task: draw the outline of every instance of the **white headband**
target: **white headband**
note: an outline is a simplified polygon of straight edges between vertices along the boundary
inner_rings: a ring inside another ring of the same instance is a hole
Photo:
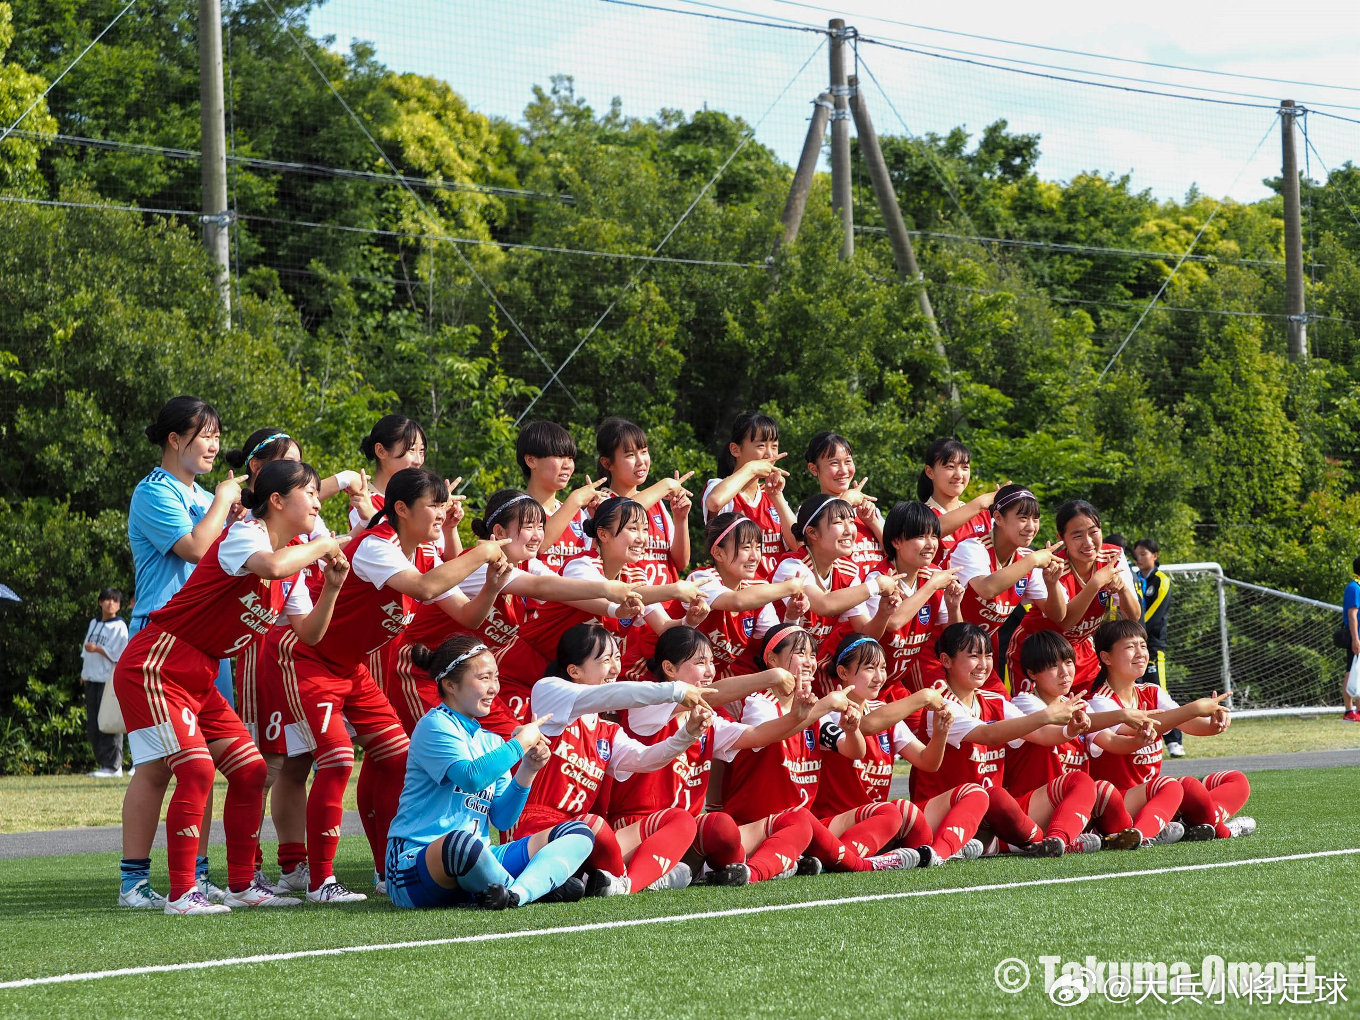
[[[456,657],[433,678],[436,685],[449,675],[458,666],[472,657],[489,650],[485,644],[478,643],[462,654]]]

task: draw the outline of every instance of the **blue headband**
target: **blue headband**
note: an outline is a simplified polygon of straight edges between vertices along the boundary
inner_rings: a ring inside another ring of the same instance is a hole
[[[835,665],[839,666],[849,653],[855,648],[866,643],[877,643],[874,639],[866,636],[861,636],[851,642],[836,656]]]
[[[255,457],[262,449],[276,441],[282,439],[292,439],[289,435],[280,431],[269,436],[257,444],[246,457],[247,462]]]

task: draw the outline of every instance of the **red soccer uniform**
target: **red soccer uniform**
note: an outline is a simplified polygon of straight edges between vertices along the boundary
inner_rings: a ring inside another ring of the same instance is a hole
[[[749,502],[739,491],[718,513],[734,511],[753,521],[760,527],[762,556],[757,573],[757,579],[768,580],[772,575],[780,558],[788,551],[782,535],[780,515],[768,493],[761,487],[754,502]],[[723,479],[711,479],[705,486],[703,497],[705,506],[704,517],[705,522],[712,516],[707,510],[707,495]]]
[[[1007,751],[1003,786],[1017,798],[1029,793],[1070,772],[1088,772],[1089,759],[1085,735],[1080,735],[1053,748],[1024,740],[1019,747]],[[1020,693],[1013,700],[1013,704],[1024,714],[1029,715],[1041,711],[1048,706],[1033,693]]]
[[[908,746],[915,742],[904,722],[898,722],[892,727],[873,735],[865,734],[866,752],[862,758],[851,760],[838,753],[824,755],[813,813],[817,818],[828,818],[870,803],[889,801],[895,761]],[[863,706],[866,715],[885,703],[871,700]],[[838,721],[838,715],[832,714],[827,720]]]
[[[989,511],[981,511],[948,535],[943,533],[933,563],[940,567],[949,567],[952,551],[960,542],[970,538],[979,538],[990,533],[992,526],[992,518]],[[932,497],[926,500],[926,505],[939,517],[943,517],[948,511]]]
[[[1088,693],[1099,672],[1100,664],[1093,645],[1093,633],[1109,615],[1112,601],[1118,606],[1118,600],[1108,587],[1100,590],[1074,628],[1061,632],[1074,647],[1076,672],[1072,692],[1075,697]],[[1029,636],[1043,630],[1059,630],[1059,625],[1042,613],[1026,613],[1012,637],[1007,650],[1008,665],[1012,676],[1020,680],[1016,690],[1028,690],[1029,684],[1020,668],[1020,651]],[[1059,578],[1070,604],[1086,583],[1075,572],[1063,549],[1056,556],[1063,566]],[[1126,591],[1134,592],[1132,574],[1120,548],[1106,543],[1098,555],[1098,563],[1116,562],[1124,576]]]
[[[1011,586],[990,599],[983,599],[969,583],[974,577],[987,576],[1029,554],[1031,549],[1018,548],[1004,564],[1000,563],[993,544],[991,532],[979,538],[963,540],[954,548],[949,565],[958,569],[957,580],[965,588],[959,611],[963,620],[981,626],[991,637],[993,656],[993,677],[987,687],[999,693],[1006,693],[999,674],[1005,668],[997,653],[997,634],[1009,617],[1020,605],[1047,598],[1048,592],[1041,571],[1037,568]]]
[[[885,557],[885,553],[877,535],[864,518],[856,513],[854,519],[856,530],[855,544],[849,558],[856,566],[862,576]],[[867,504],[871,513],[876,519],[881,530],[882,524],[881,514],[871,504]]]
[[[911,801],[923,806],[933,797],[966,783],[976,783],[988,788],[1003,785],[1006,764],[1007,746],[992,747],[964,739],[976,726],[1025,715],[1011,701],[1002,695],[986,690],[976,690],[972,707],[964,705],[947,686],[940,685],[940,692],[954,712],[941,768],[934,773],[913,769],[909,777]],[[925,729],[920,739],[929,740],[934,730],[934,712],[925,716]],[[1012,741],[1009,746],[1017,748],[1022,741]]]
[[[947,621],[943,588],[933,593],[922,608],[901,627],[887,632],[879,639],[887,661],[887,678],[885,690],[913,693],[930,685],[943,678],[943,670],[934,652],[934,640]],[[909,599],[939,568],[932,565],[919,570],[913,587],[904,590],[904,595]],[[887,560],[882,560],[867,571],[866,579],[872,582],[878,576],[890,576],[895,569]],[[865,611],[872,616],[878,613],[879,596],[874,596],[865,605]]]
[[[589,515],[582,509],[572,519],[557,541],[550,546],[540,550],[537,558],[554,573],[562,574],[565,564],[573,558],[589,550],[592,544],[582,528]],[[544,510],[551,516],[562,505],[558,501],[557,508],[551,511]]]
[[[612,827],[618,828],[663,809],[677,806],[697,817],[703,812],[714,760],[731,761],[736,752],[733,746],[748,728],[715,713],[712,725],[682,754],[665,767],[652,772],[634,774],[612,784],[609,808],[609,821]],[[660,743],[678,732],[683,720],[674,716],[674,705],[662,705],[628,711],[624,725],[645,743]]]
[[[757,672],[755,656],[762,638],[768,630],[779,622],[779,616],[770,604],[762,607],[739,612],[712,610],[698,628],[710,639],[717,680]],[[711,606],[716,598],[729,591],[715,568],[703,568],[692,573],[688,579],[698,586],[700,593]],[[742,580],[738,585],[738,590],[767,582]]]
[[[788,553],[781,557],[771,579],[772,583],[781,583],[792,578],[801,576],[824,592],[839,592],[862,583],[859,569],[849,558],[837,558],[831,565],[826,575],[817,575],[810,550],[806,546],[795,553]],[[868,622],[869,617],[862,603],[836,617],[822,616],[810,610],[802,624],[816,642],[819,664],[824,664],[833,654],[840,640],[854,629],[854,621]],[[780,605],[787,607],[787,599]]]
[[[678,573],[669,553],[675,537],[675,526],[671,512],[663,498],[646,511],[648,532],[646,550],[642,558],[636,566],[641,567],[648,579],[645,584],[657,586],[673,583],[678,580]],[[605,493],[606,497],[621,498],[611,490]]]
[[[725,771],[723,789],[723,810],[739,824],[754,822],[789,809],[810,807],[815,798],[822,761],[817,727],[811,726],[795,733],[781,742],[760,749],[739,751]],[[752,694],[743,704],[742,719],[748,725],[756,725],[785,714],[779,702],[764,694]]]
[[[1122,792],[1156,779],[1160,775],[1165,741],[1159,731],[1154,740],[1141,747],[1132,754],[1119,754],[1104,751],[1091,735],[1090,745],[1090,774],[1095,781],[1107,780]],[[1125,704],[1106,683],[1091,693],[1088,709],[1092,714],[1128,708],[1135,708],[1147,711],[1165,711],[1180,707],[1157,683],[1135,683],[1136,704]]]

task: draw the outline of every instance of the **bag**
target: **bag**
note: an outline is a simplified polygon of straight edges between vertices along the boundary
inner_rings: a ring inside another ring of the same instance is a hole
[[[1347,695],[1353,698],[1360,698],[1360,656],[1356,656],[1353,660],[1349,671],[1345,688]]]
[[[1335,647],[1349,651],[1351,644],[1349,629],[1346,623],[1342,622],[1334,632],[1332,639]]]
[[[97,724],[100,731],[106,734],[123,734],[127,732],[121,708],[116,695],[112,679],[105,683],[99,706]]]

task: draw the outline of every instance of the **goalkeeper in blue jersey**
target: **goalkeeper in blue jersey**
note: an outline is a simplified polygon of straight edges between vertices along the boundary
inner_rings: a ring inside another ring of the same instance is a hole
[[[537,901],[579,900],[585,889],[576,875],[593,848],[594,837],[588,825],[573,819],[502,845],[490,844],[490,825],[504,832],[517,823],[536,773],[550,760],[549,744],[537,728],[549,715],[517,728],[508,742],[482,728],[478,720],[487,715],[500,688],[496,658],[476,636],[456,635],[433,652],[419,645],[412,650],[413,661],[433,677],[443,701],[419,720],[412,733],[400,803],[389,831],[386,874],[389,899],[398,907],[473,906],[497,910]]]

